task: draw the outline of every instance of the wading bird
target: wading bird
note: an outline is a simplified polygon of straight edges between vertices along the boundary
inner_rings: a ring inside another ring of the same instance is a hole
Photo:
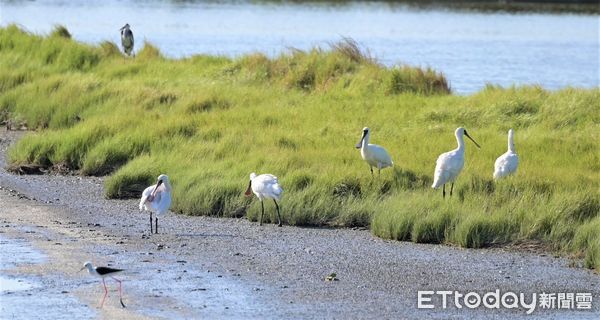
[[[134,39],[133,34],[128,23],[120,29],[121,33],[121,41],[123,48],[124,52],[129,56],[132,54],[134,45]]]
[[[158,235],[158,215],[166,214],[171,204],[171,186],[167,175],[162,174],[158,177],[157,184],[150,186],[143,191],[139,207],[140,211],[145,210],[150,212],[150,221],[151,233],[153,232],[152,215],[153,210],[156,214],[155,221],[155,228],[154,232]]]
[[[496,159],[495,164],[495,169],[493,174],[493,178],[497,180],[512,174],[516,172],[518,165],[518,157],[515,151],[514,142],[514,130],[510,129],[508,132],[508,151]]]
[[[80,271],[87,268],[89,274],[102,278],[102,282],[103,286],[105,292],[100,305],[100,309],[103,306],[105,299],[108,294],[108,290],[105,283],[105,277],[110,277],[119,283],[119,290],[120,302],[123,308],[126,307],[122,300],[122,284],[120,280],[113,276],[123,271],[123,269],[116,269],[108,267],[93,267],[92,262],[86,262],[83,267]]]
[[[278,226],[281,227],[282,225],[280,214],[279,206],[277,202],[281,198],[283,190],[278,182],[278,178],[273,175],[269,174],[262,174],[257,176],[256,173],[250,173],[250,181],[247,189],[245,193],[246,196],[251,196],[252,192],[257,196],[261,203],[261,213],[259,225],[262,225],[262,223],[264,212],[264,206],[263,199],[273,199],[276,207],[278,220]]]
[[[443,196],[445,199],[445,183],[452,183],[450,192],[450,196],[452,196],[454,182],[464,166],[464,153],[465,149],[463,135],[468,137],[479,149],[481,147],[469,135],[465,128],[460,127],[455,130],[455,135],[458,145],[456,149],[442,154],[438,157],[434,174],[434,180],[432,188],[437,189],[441,186],[443,187]]]
[[[373,175],[373,167],[377,168],[380,174],[381,169],[393,166],[393,162],[387,151],[382,147],[378,145],[373,144],[369,144],[370,136],[370,129],[367,127],[365,127],[360,141],[356,146],[357,149],[361,149],[361,155],[363,159],[369,164],[372,175]]]

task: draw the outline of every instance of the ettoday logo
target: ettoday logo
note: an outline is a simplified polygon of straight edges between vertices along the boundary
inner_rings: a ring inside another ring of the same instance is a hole
[[[477,292],[462,293],[457,291],[418,291],[418,296],[417,307],[420,309],[430,309],[439,308],[446,309],[451,302],[456,308],[460,309],[464,308],[473,309],[481,307],[489,309],[523,309],[526,314],[532,314],[537,308],[546,309],[591,309],[592,303],[592,293],[529,293],[531,294],[508,292],[502,292],[498,289],[494,291],[481,294]]]

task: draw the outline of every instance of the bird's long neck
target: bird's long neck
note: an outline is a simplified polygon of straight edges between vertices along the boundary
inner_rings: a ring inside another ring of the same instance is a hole
[[[92,274],[96,274],[97,272],[95,268],[91,265],[88,265],[86,266],[89,273]]]
[[[456,150],[460,151],[464,151],[464,139],[463,135],[458,134],[456,135],[457,145],[458,145]]]
[[[515,152],[514,139],[514,135],[512,131],[510,131],[508,137],[508,150],[514,153]]]
[[[364,149],[368,146],[370,138],[370,133],[367,133],[364,137],[362,145],[362,149]]]

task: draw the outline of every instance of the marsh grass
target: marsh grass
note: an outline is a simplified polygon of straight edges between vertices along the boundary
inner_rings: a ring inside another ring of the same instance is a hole
[[[404,65],[402,66],[393,68],[387,84],[387,92],[391,94],[407,93],[412,93],[428,95],[437,94],[449,94],[451,90],[444,75],[429,68],[423,69]]]
[[[600,266],[600,217],[598,129],[600,90],[567,88],[553,93],[536,86],[503,88],[491,85],[471,96],[453,96],[442,73],[413,67],[387,68],[378,64],[354,42],[346,39],[326,50],[318,48],[308,51],[293,50],[272,59],[259,53],[232,58],[199,55],[177,61],[163,57],[158,49],[146,43],[134,59],[121,55],[116,45],[106,41],[97,46],[83,45],[63,36],[38,36],[10,26],[0,29],[0,114],[3,120],[21,121],[33,132],[23,137],[8,153],[10,164],[67,169],[85,175],[108,175],[105,188],[107,198],[136,197],[162,173],[168,174],[173,184],[173,211],[183,214],[257,218],[261,210],[257,201],[243,196],[250,172],[276,174],[285,190],[281,206],[284,223],[295,225],[370,227],[375,235],[392,239],[478,248],[524,240],[542,241],[558,251],[583,257],[588,268]],[[464,125],[483,148],[477,149],[467,140],[465,167],[455,186],[454,196],[443,201],[439,190],[429,189],[436,156],[455,147],[454,128]],[[372,129],[372,142],[387,147],[396,165],[372,177],[355,146],[365,125]],[[521,162],[517,175],[498,182],[491,181],[494,159],[506,150],[506,132],[511,127],[516,130],[516,146]],[[276,221],[273,202],[266,202],[265,222]]]
[[[56,25],[50,35],[50,37],[60,37],[70,39],[71,37],[71,35],[67,28],[61,25]]]

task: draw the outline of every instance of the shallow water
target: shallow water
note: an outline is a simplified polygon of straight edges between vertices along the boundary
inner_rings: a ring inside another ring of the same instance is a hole
[[[8,239],[0,236],[0,246],[1,250],[0,261],[0,272],[4,270],[14,268],[20,265],[41,263],[45,260],[45,256],[41,253],[26,245],[25,240]],[[18,277],[10,276],[6,276],[0,273],[0,304],[0,309],[4,309],[4,299],[3,295],[10,294],[16,291],[28,290],[37,286],[37,284]]]
[[[0,270],[11,269],[21,265],[42,263],[46,261],[46,256],[42,253],[30,247],[24,239],[11,239],[0,236],[0,245],[1,249],[0,264]]]
[[[539,84],[549,89],[556,89],[568,86],[595,87],[599,86],[599,32],[597,15],[518,13],[519,14],[436,10],[423,10],[387,3],[359,2],[342,6],[315,4],[273,3],[237,1],[126,1],[108,0],[96,3],[89,1],[0,1],[1,8],[0,15],[1,24],[17,23],[34,32],[48,33],[56,23],[65,25],[76,39],[91,43],[109,40],[120,43],[118,29],[127,22],[131,25],[136,38],[136,50],[146,41],[156,44],[166,56],[180,57],[203,53],[235,56],[250,52],[260,51],[274,56],[291,47],[306,49],[316,46],[326,47],[343,36],[352,37],[369,50],[373,56],[386,65],[405,63],[422,66],[430,66],[447,74],[454,91],[458,93],[472,93],[491,83],[507,86],[515,84]]]
[[[0,294],[11,292],[24,290],[28,290],[34,287],[34,284],[28,282],[22,279],[20,279],[8,278],[0,275]]]
[[[200,316],[211,318],[279,318],[283,315],[277,311],[277,303],[272,301],[259,301],[256,297],[258,292],[268,294],[271,290],[267,286],[233,277],[222,272],[201,271],[174,256],[156,254],[148,255],[144,252],[123,253],[115,256],[116,248],[111,246],[98,246],[94,248],[97,256],[116,257],[108,263],[127,269],[117,277],[123,280],[123,290],[124,300],[129,310],[142,315],[172,319],[187,319]],[[0,236],[1,253],[0,258],[0,319],[36,319],[42,314],[51,319],[91,319],[97,314],[96,303],[102,296],[102,283],[98,278],[90,276],[85,272],[75,273],[76,278],[69,278],[57,270],[51,270],[42,275],[23,274],[18,271],[19,267],[47,263],[49,258],[43,253],[35,249],[24,239],[18,239]],[[107,297],[105,305],[118,305],[117,284],[111,279],[107,279],[106,284],[111,292]],[[82,302],[71,293],[80,290],[93,301]],[[165,268],[164,264],[157,261],[181,261]],[[28,232],[32,228],[26,227],[19,227],[20,232]],[[154,263],[147,259],[158,259]]]
[[[235,276],[218,268],[196,265],[189,263],[178,256],[158,252],[150,253],[133,251],[127,254],[123,252],[115,256],[115,260],[108,260],[107,262],[126,269],[119,277],[123,281],[124,299],[128,307],[143,315],[168,319],[185,319],[202,317],[211,319],[222,318],[247,318],[251,319],[282,318],[282,313],[277,310],[278,301],[269,300],[265,301],[256,298],[261,294],[269,294],[271,289],[265,285]],[[110,257],[117,248],[105,246],[95,248],[98,255]],[[108,278],[107,285],[111,290],[117,285]],[[94,278],[89,278],[93,291],[98,280]],[[108,303],[115,303],[115,301],[109,298]]]
[[[68,291],[48,289],[54,282],[65,282],[55,275],[48,275],[47,277],[15,275],[13,269],[20,266],[44,263],[47,259],[45,255],[31,247],[25,240],[0,237],[1,254],[0,259],[0,319],[35,319],[43,315],[47,319],[89,319],[94,317],[95,312],[70,295],[64,294]],[[65,286],[65,289],[72,289],[72,287]]]

